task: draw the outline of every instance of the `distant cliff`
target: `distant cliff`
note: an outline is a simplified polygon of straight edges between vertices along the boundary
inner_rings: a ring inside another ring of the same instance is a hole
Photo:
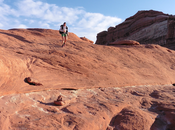
[[[140,44],[153,44],[166,45],[171,44],[175,42],[175,16],[173,15],[164,14],[164,13],[152,10],[148,10],[150,11],[138,11],[135,15],[128,18],[122,23],[116,26],[117,27],[112,27],[108,28],[108,31],[104,31],[97,34],[97,40],[95,44],[99,44],[104,45],[110,44],[111,42],[125,40],[134,40],[140,42]]]

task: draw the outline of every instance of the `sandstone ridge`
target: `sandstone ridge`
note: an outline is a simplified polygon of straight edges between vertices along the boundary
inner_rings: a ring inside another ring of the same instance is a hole
[[[69,39],[65,47],[61,48],[61,37],[58,31],[45,29],[19,29],[15,30],[0,30],[1,68],[0,95],[15,93],[36,91],[52,89],[59,89],[68,88],[72,89],[102,87],[106,86],[110,87],[114,86],[123,87],[121,86],[144,85],[169,84],[174,83],[175,69],[174,67],[175,61],[174,51],[169,50],[158,45],[139,45],[133,46],[111,47],[95,45],[82,40],[74,34],[70,33]],[[38,80],[41,85],[36,87],[30,85],[23,81],[28,77]]]
[[[125,40],[133,40],[137,41],[141,44],[156,44],[168,47],[172,49],[175,49],[175,48],[173,44],[175,41],[175,35],[174,31],[175,25],[175,16],[162,13],[162,12],[152,10],[146,11],[139,11],[134,15],[128,18],[123,22],[121,24],[114,26],[116,27],[111,27],[106,31],[101,32],[97,34],[97,39],[96,44],[100,44],[105,45],[109,44],[112,42],[120,41]]]
[[[31,129],[54,130],[115,130],[117,129],[130,130],[134,129],[139,130],[159,130],[166,127],[167,129],[172,130],[175,128],[174,124],[175,98],[174,94],[175,90],[173,85],[175,74],[175,51],[156,45],[133,45],[103,46],[94,44],[80,38],[73,33],[68,34],[70,35],[65,47],[61,47],[62,43],[59,31],[48,29],[13,29],[11,30],[0,30],[0,110],[0,129],[5,130]]]

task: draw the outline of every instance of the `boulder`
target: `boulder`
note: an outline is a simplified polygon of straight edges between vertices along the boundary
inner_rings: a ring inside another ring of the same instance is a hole
[[[132,107],[128,106],[130,107],[127,107],[123,109],[122,110],[114,119],[111,123],[112,124],[114,128],[122,130],[146,130],[150,129],[151,124],[152,126],[152,121],[151,116],[148,115],[150,114],[147,114],[143,111],[137,108]]]
[[[63,99],[62,101],[62,96],[60,94],[55,102],[54,100],[54,104],[59,106],[63,106],[64,104]]]
[[[30,85],[39,86],[43,85],[36,80],[30,77],[28,77],[23,80]]]

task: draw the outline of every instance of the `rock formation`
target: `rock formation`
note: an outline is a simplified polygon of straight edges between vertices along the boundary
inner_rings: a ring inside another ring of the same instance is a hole
[[[125,87],[121,88],[117,87],[107,88],[108,87],[100,88],[83,89],[73,90],[52,90],[42,91],[8,95],[0,97],[0,129],[5,130],[27,129],[48,130],[48,129],[59,130],[119,130],[117,129],[126,130],[162,130],[162,128],[167,128],[167,130],[174,130],[175,126],[175,112],[174,114],[175,108],[174,104],[175,100],[175,95],[174,97],[175,90],[174,86],[169,85],[161,86],[146,86],[139,86]],[[53,102],[60,94],[65,98],[63,99],[69,102],[65,105],[59,106],[54,104]],[[155,90],[158,91],[160,97],[156,98],[150,94]],[[141,96],[134,93],[135,92],[141,94]]]
[[[85,37],[81,37],[79,38],[90,43],[94,43],[94,42],[90,40]]]
[[[175,41],[175,16],[171,15],[165,14],[161,12],[151,10],[149,11],[139,11],[133,16],[126,19],[125,21],[118,25],[117,26],[108,28],[108,30],[106,31],[101,32],[97,34],[97,40],[95,44],[106,45],[112,43],[110,42],[114,42],[124,40],[133,40],[137,41],[141,44],[155,44],[167,46],[172,46],[172,45]]]
[[[132,40],[124,40],[120,41],[117,41],[109,43],[108,45],[140,45],[140,43],[136,41]]]
[[[62,101],[62,96],[60,94],[55,102],[54,100],[54,104],[60,106],[66,105],[65,104],[63,100]]]
[[[0,30],[0,130],[38,129],[48,130],[114,130],[118,129],[129,130],[135,129],[136,130],[158,130],[165,128],[172,130],[175,128],[174,122],[175,100],[175,87],[171,84],[175,84],[175,51],[156,45],[149,44],[147,45],[136,45],[130,46],[126,45],[118,46],[103,46],[90,43],[81,39],[73,33],[69,33],[69,38],[64,48],[61,47],[62,43],[61,37],[58,30],[44,29],[14,29],[10,30]],[[132,44],[136,41],[130,41]]]
[[[36,91],[52,89],[67,89],[65,88],[74,89],[107,86],[127,86],[147,84],[151,85],[160,84],[170,84],[174,83],[175,71],[174,65],[175,63],[175,58],[174,51],[170,51],[166,48],[161,47],[158,45],[142,45],[130,47],[123,47],[121,48],[95,45],[82,40],[71,32],[65,49],[61,47],[61,37],[58,31],[46,29],[20,29],[18,30],[0,30],[0,50],[1,67],[0,94],[4,95],[5,94],[24,92]],[[34,79],[39,81],[42,85],[36,87],[27,85],[23,80],[27,77],[31,77]],[[7,89],[3,89],[5,85]]]
[[[28,77],[24,79],[25,82],[31,85],[39,86],[43,84],[39,83],[37,80],[30,78],[32,77]]]

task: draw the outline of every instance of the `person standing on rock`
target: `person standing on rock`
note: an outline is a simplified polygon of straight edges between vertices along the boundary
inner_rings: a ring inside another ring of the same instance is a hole
[[[66,22],[64,22],[62,26],[61,24],[59,31],[62,36],[62,44],[63,42],[62,47],[65,45],[68,35],[68,27],[66,26]]]

